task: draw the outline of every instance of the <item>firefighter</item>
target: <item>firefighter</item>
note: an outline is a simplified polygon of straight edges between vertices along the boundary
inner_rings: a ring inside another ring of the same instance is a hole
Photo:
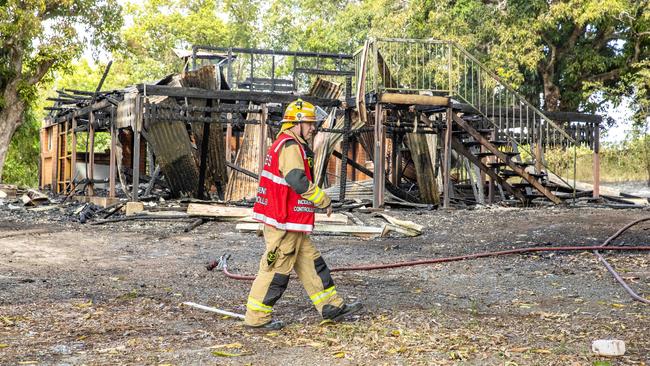
[[[245,324],[250,327],[270,329],[280,329],[285,325],[281,320],[272,320],[272,308],[287,288],[291,271],[295,270],[312,302],[323,318],[338,321],[347,315],[360,310],[362,306],[359,302],[345,304],[342,298],[338,295],[328,267],[309,237],[314,225],[316,208],[325,209],[328,216],[332,213],[331,201],[327,194],[313,182],[313,152],[307,142],[314,135],[317,119],[315,106],[299,99],[288,105],[283,117],[280,133],[268,151],[260,178],[256,200],[253,210],[253,219],[265,224],[263,231],[266,249],[261,259],[258,274],[252,285],[247,302]]]

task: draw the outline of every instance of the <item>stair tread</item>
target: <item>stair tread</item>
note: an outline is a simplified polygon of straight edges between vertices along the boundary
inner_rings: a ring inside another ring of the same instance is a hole
[[[478,157],[481,157],[494,156],[494,153],[490,152],[482,152],[478,153],[473,154]],[[520,154],[517,152],[503,152],[502,150],[502,153],[508,156],[516,156]]]
[[[510,183],[511,186],[515,188],[525,188],[532,187],[532,184],[526,181],[518,183]]]
[[[491,129],[477,129],[475,130],[481,134],[490,134],[495,130]],[[463,130],[452,130],[452,134],[469,134],[467,131]]]
[[[491,140],[490,143],[497,146],[505,146],[509,144],[509,142],[504,140]],[[462,143],[467,147],[483,145],[478,141],[466,141]]]
[[[511,177],[520,176],[518,173],[512,170],[503,170],[498,173],[501,174],[501,175]],[[541,173],[534,173],[526,172],[531,176],[537,178],[545,177],[546,175],[547,174]]]
[[[499,161],[500,162],[496,162],[488,163],[488,167],[501,167],[510,165],[508,163]],[[521,167],[525,167],[534,165],[534,163],[526,162],[519,162],[511,161],[511,163]]]

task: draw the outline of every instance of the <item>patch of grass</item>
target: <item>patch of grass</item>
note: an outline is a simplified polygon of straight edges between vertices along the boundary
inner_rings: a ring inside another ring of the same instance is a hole
[[[600,151],[600,181],[607,182],[643,181],[648,179],[648,172],[646,168],[646,161],[643,138],[616,144],[604,144]],[[574,156],[576,160],[576,180],[589,183],[593,182],[593,151],[585,146],[580,146],[575,149],[571,148],[550,148],[545,151],[544,156],[547,166],[556,174],[566,178],[573,179],[573,166]],[[520,150],[523,161],[532,161],[529,153],[530,147],[521,145]]]

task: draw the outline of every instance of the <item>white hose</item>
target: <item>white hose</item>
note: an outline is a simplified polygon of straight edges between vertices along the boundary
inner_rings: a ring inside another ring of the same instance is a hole
[[[243,320],[245,317],[244,315],[227,311],[219,309],[212,307],[202,305],[192,302],[184,302],[181,304],[185,305],[203,310],[220,314],[241,319]]]

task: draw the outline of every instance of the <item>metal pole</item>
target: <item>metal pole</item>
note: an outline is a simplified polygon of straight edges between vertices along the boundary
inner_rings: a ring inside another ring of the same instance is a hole
[[[600,186],[600,142],[599,140],[600,136],[599,127],[599,123],[595,124],[594,138],[594,142],[593,169],[594,182],[593,187],[593,198],[599,198],[600,192],[599,194]]]
[[[275,90],[275,55],[272,55],[272,59],[271,76],[271,92],[274,92]]]
[[[452,45],[450,42],[448,45],[448,80],[449,96],[452,96],[453,92],[452,81]]]
[[[252,91],[253,91],[253,85],[254,67],[254,56],[251,52],[250,57],[250,79],[249,90]]]
[[[573,171],[573,201],[575,204],[576,200],[576,181],[577,161],[577,145],[574,141],[574,152]]]
[[[232,91],[234,89],[232,75],[233,71],[232,70],[232,59],[233,61],[232,54],[232,49],[229,49],[228,52],[228,64],[227,66],[228,74],[227,78],[229,87]]]

